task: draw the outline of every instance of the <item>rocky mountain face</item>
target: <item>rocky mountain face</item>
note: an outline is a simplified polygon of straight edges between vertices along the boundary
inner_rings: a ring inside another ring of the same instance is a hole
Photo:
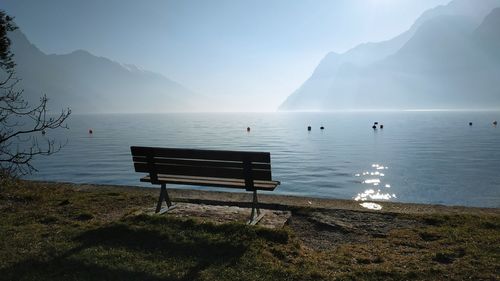
[[[407,109],[500,108],[500,44],[500,0],[475,1],[471,0],[456,0],[447,5],[435,8],[424,13],[407,32],[385,42],[362,44],[343,54],[330,53],[320,63],[310,78],[280,106],[280,110],[323,110],[364,109]]]

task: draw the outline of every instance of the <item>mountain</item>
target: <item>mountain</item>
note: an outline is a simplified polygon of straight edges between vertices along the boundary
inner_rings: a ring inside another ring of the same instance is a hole
[[[142,70],[132,65],[123,65],[103,57],[98,57],[84,50],[78,50],[65,55],[45,54],[29,41],[21,31],[17,30],[9,34],[12,44],[12,50],[16,64],[16,76],[22,79],[18,87],[25,90],[25,96],[29,102],[37,102],[42,94],[46,94],[49,99],[49,107],[54,110],[70,107],[73,112],[82,113],[156,112],[181,111],[189,111],[200,110],[204,100],[202,96],[192,92],[181,85],[159,74]]]
[[[498,13],[496,7],[500,7],[500,0],[455,0],[444,6],[439,6],[424,13],[408,31],[388,41],[360,45],[342,54],[329,53],[319,64],[312,75],[302,86],[289,96],[279,108],[281,110],[328,110],[351,109],[388,109],[445,108],[469,108],[500,107],[500,88],[497,81],[499,65],[496,59],[500,49],[495,47],[498,42]]]
[[[478,27],[476,33],[477,39],[483,46],[487,50],[488,54],[495,58],[497,62],[500,61],[500,55],[498,51],[500,48],[500,8],[496,8],[486,17],[482,25]]]

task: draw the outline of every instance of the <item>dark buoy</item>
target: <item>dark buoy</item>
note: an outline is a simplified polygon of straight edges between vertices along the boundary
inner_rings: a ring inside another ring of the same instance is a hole
[[[324,126],[321,126],[320,129],[323,130],[324,130]]]
[[[91,129],[89,129],[88,132],[89,134],[93,134],[93,130]]]
[[[378,122],[374,122],[374,125],[378,125]]]
[[[311,126],[308,126],[307,129],[309,131],[311,131]]]
[[[494,127],[495,126],[497,126],[497,124],[498,124],[496,120],[493,122]]]
[[[472,126],[474,124],[471,122],[469,122],[469,126]]]
[[[384,125],[382,123],[380,126],[380,129],[383,129],[384,127]]]
[[[376,125],[374,125],[373,124],[372,129],[377,129]]]
[[[247,129],[247,132],[250,132],[251,128],[250,130],[250,127],[247,127],[246,131]]]
[[[44,131],[43,129],[41,133],[43,134],[41,135],[43,135],[47,134],[46,133],[45,129]]]

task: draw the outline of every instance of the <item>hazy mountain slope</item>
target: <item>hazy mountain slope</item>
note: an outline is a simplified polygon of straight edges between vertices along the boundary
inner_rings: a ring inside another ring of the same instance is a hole
[[[395,54],[385,59],[365,67],[358,67],[338,73],[339,82],[330,89],[337,93],[326,97],[323,101],[323,109],[336,109],[345,108],[368,109],[376,108],[383,109],[389,109],[402,108],[406,109],[427,108],[487,108],[495,105],[500,107],[500,96],[497,92],[500,86],[495,75],[498,64],[493,63],[489,56],[485,54],[484,47],[475,38],[474,25],[466,22],[462,17],[452,16],[442,16],[433,19],[422,25],[412,38]],[[351,83],[349,88],[344,85]]]
[[[411,108],[500,108],[500,82],[499,77],[500,63],[491,55],[500,53],[500,49],[494,49],[488,41],[479,39],[495,37],[493,33],[485,33],[480,37],[478,30],[496,30],[494,21],[485,21],[476,29],[476,25],[460,16],[441,16],[426,22],[407,43],[395,54],[362,70],[366,77],[372,77],[372,81],[366,85],[360,93],[365,98],[375,93],[382,97],[383,102],[374,99],[370,105],[380,108],[385,108],[388,104],[392,108],[398,107]],[[497,16],[491,14],[488,18]]]
[[[500,52],[497,51],[500,49],[500,8],[496,8],[486,17],[482,25],[479,26],[476,31],[475,38],[485,49],[487,53],[491,58],[491,59],[495,60],[497,64],[500,63]]]
[[[28,40],[19,30],[9,35],[12,41],[12,50],[15,55],[16,66],[16,75],[22,79],[20,87],[24,89],[28,100],[35,101],[39,98],[41,94],[46,94],[50,100],[49,104],[52,109],[58,109],[62,107],[71,107],[74,112],[155,112],[199,110],[203,98],[185,88],[181,85],[158,74],[140,70],[133,66],[126,66],[102,57],[97,57],[85,51],[80,50],[64,55],[46,55],[32,44]]]
[[[465,46],[472,48],[477,46],[469,46],[470,34],[493,8],[500,6],[500,0],[487,0],[483,1],[467,0],[455,0],[447,5],[438,7],[425,12],[408,31],[393,39],[385,42],[365,44],[360,45],[343,54],[330,53],[322,61],[311,76],[302,86],[289,96],[281,106],[279,110],[320,110],[343,109],[392,108],[404,106],[438,106],[430,102],[424,103],[414,94],[420,95],[419,89],[430,94],[429,89],[443,90],[438,79],[424,80],[432,77],[424,75],[417,75],[413,72],[424,71],[423,64],[429,62],[427,68],[438,70],[441,66],[449,69],[453,65],[442,65],[443,61],[448,59],[451,64],[452,56],[460,56],[457,62],[469,59],[474,60],[474,56],[462,58],[462,52],[468,53]],[[437,54],[425,57],[425,53],[432,51],[448,53],[444,56]],[[443,96],[441,104],[447,105],[448,98]],[[436,101],[440,97],[432,95]],[[432,62],[432,57],[438,61]],[[431,49],[431,45],[438,46]]]

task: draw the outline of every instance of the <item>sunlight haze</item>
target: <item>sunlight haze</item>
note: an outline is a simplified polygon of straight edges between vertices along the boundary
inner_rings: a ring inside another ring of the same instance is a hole
[[[76,1],[54,0],[46,1],[2,1],[1,7],[15,17],[15,21],[31,42],[46,53],[66,54],[81,48],[97,56],[102,56],[124,64],[133,64],[143,69],[159,73],[181,84],[194,92],[214,99],[217,106],[206,110],[231,111],[275,111],[278,106],[311,75],[318,64],[329,52],[343,53],[361,43],[387,40],[407,30],[424,11],[439,5],[447,4],[450,0],[403,0],[288,1],[284,0],[266,1],[193,0],[183,1]]]

